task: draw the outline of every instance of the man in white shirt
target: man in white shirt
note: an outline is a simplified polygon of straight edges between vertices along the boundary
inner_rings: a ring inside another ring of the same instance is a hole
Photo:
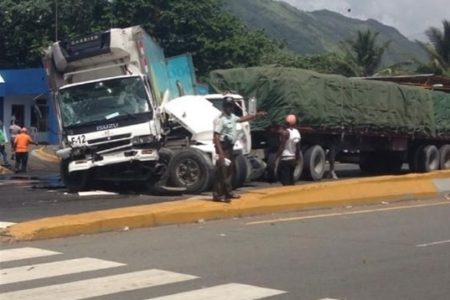
[[[295,185],[294,177],[294,173],[300,153],[300,144],[301,136],[299,131],[295,127],[297,123],[297,119],[295,115],[291,114],[286,117],[286,122],[287,128],[281,130],[280,135],[281,133],[280,145],[277,153],[277,157],[279,161],[277,173],[279,181],[284,185]]]
[[[236,116],[233,112],[235,106],[233,98],[226,95],[223,100],[223,111],[221,115],[214,120],[214,135],[213,140],[218,158],[216,162],[216,176],[213,189],[213,201],[220,201],[229,202],[233,199],[241,198],[240,196],[232,192],[232,178],[234,166],[233,148],[237,138],[237,132],[236,123],[250,121],[260,116],[265,116],[266,112],[259,112],[254,115],[248,115],[241,117]]]

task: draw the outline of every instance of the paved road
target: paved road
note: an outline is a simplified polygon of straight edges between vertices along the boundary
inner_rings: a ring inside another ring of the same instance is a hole
[[[57,164],[41,161],[32,156],[30,163],[30,171],[26,174],[7,176],[0,176],[0,227],[5,224],[51,216],[70,214],[135,205],[139,205],[170,201],[186,198],[192,196],[178,194],[163,196],[150,195],[142,191],[130,189],[126,186],[105,186],[101,188],[116,194],[112,195],[104,195],[82,196],[68,193],[60,181]],[[357,166],[345,164],[347,165],[339,165],[338,175],[343,178],[362,176]],[[250,189],[272,186],[262,182],[256,182],[243,188],[240,192]],[[311,182],[300,182],[304,184]]]
[[[52,240],[2,245],[1,259],[0,299],[83,299],[96,296],[100,299],[164,299],[168,300],[237,299],[354,299],[418,299],[450,299],[450,201],[445,199],[422,202],[406,202],[401,204],[314,211],[177,226],[164,227]],[[34,250],[25,247],[39,248]]]

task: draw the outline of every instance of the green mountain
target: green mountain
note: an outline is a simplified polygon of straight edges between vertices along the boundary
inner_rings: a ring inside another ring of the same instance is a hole
[[[328,52],[340,52],[338,43],[355,37],[358,30],[365,30],[369,29],[375,32],[379,32],[379,38],[380,44],[390,39],[391,43],[384,56],[383,65],[390,65],[410,60],[414,58],[422,61],[426,60],[426,54],[421,47],[414,42],[409,40],[396,29],[371,19],[365,21],[344,16],[340,14],[326,10],[307,12],[298,9],[284,2],[271,0],[225,0],[226,9],[245,23],[252,29],[263,29],[270,38],[285,42],[291,50],[303,54],[316,54]]]

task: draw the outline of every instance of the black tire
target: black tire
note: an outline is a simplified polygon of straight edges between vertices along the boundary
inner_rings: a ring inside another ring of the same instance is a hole
[[[304,159],[303,154],[300,150],[299,154],[299,158],[297,159],[297,163],[296,167],[294,171],[294,182],[295,182],[299,181],[303,173],[304,167]]]
[[[443,170],[450,170],[450,145],[444,145],[439,148],[440,157],[440,169]]]
[[[189,149],[182,150],[176,153],[172,158],[169,164],[169,182],[176,187],[185,187],[188,193],[201,193],[207,190],[211,187],[214,175],[214,171],[211,159],[207,157],[204,153],[197,149],[193,148],[187,148]]]
[[[304,159],[304,168],[305,176],[309,179],[314,181],[318,181],[322,179],[325,171],[325,165],[326,159],[325,152],[321,146],[317,145],[311,147],[305,152]]]
[[[415,173],[420,172],[421,167],[420,166],[421,153],[422,153],[425,146],[424,145],[421,145],[414,147],[409,151],[408,156],[408,162],[410,171]]]
[[[70,162],[69,158],[61,161],[60,166],[60,173],[61,179],[63,183],[70,192],[74,193],[88,189],[89,185],[90,175],[89,177],[90,172],[89,170],[83,171],[68,172],[68,166]]]
[[[151,178],[144,183],[145,188],[151,193],[158,194],[162,194],[166,191],[160,187],[167,185],[169,180],[169,165],[171,160],[175,154],[173,150],[166,148],[162,148],[158,150],[159,159],[158,164],[159,169],[158,171],[160,178],[156,182]]]
[[[232,185],[233,189],[235,189],[243,186],[245,183],[250,172],[247,160],[243,155],[237,155],[234,159],[234,167],[233,172]]]
[[[418,171],[421,172],[429,172],[434,171],[439,169],[440,165],[439,151],[437,147],[433,145],[428,145],[424,147],[422,151],[418,153]]]

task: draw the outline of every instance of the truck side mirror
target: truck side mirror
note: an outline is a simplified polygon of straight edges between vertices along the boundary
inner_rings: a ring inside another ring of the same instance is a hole
[[[249,100],[248,114],[253,115],[255,115],[257,112],[257,101],[255,97],[251,97]]]

